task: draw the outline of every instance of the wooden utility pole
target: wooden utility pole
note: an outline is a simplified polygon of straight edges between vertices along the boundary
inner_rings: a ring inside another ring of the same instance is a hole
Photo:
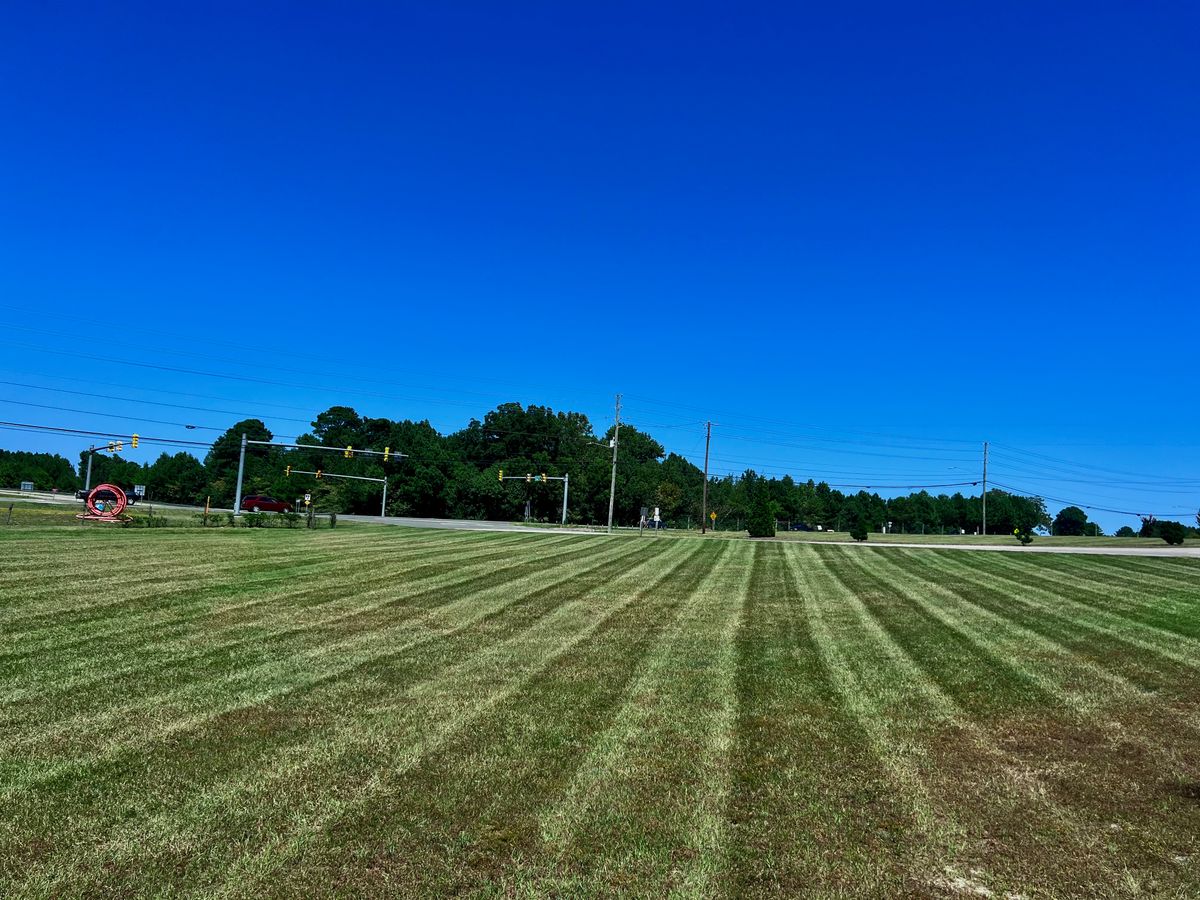
[[[704,475],[701,526],[702,535],[706,533],[706,526],[708,521],[707,498],[708,485],[709,451],[711,439],[711,428],[712,424],[710,420],[706,424],[706,443],[705,454]]]
[[[986,536],[987,532],[986,500],[987,488],[988,442],[983,442],[983,467],[982,490],[982,535]]]
[[[608,533],[612,534],[615,493],[615,489],[617,458],[617,451],[620,422],[620,404],[621,394],[616,394],[615,425],[612,443],[612,469],[610,485],[610,498],[608,514]]]

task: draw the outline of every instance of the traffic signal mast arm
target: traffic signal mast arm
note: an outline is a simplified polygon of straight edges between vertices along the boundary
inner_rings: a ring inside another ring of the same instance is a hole
[[[287,474],[308,475],[313,475],[322,478],[332,478],[356,480],[368,481],[378,483],[384,483],[387,479],[361,476],[344,475],[329,473],[322,470],[313,471],[296,469],[288,467],[289,470]]]
[[[528,473],[522,475],[510,476],[505,476],[502,469],[499,470],[498,481],[514,480],[532,482],[565,481],[569,480],[569,475],[559,476],[549,476],[545,474],[535,475]]]
[[[260,441],[247,439],[246,444],[251,445],[275,447],[279,448],[334,452],[341,452],[345,457],[358,456],[366,456],[381,457],[385,462],[389,461],[392,457],[403,458],[407,455],[386,447],[382,451],[354,449],[353,447],[337,447],[315,444],[284,443],[268,441]]]

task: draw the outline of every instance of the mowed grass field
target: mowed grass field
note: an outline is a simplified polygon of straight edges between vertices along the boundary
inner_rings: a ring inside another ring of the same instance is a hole
[[[0,533],[0,896],[559,896],[698,896],[1197,897],[1200,885],[1200,566],[1196,561],[740,542],[422,531],[364,526],[348,531],[12,529]]]

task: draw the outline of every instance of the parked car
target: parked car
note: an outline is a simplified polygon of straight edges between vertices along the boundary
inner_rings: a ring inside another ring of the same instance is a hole
[[[108,502],[116,499],[116,495],[109,489],[99,490],[96,500]],[[128,505],[132,505],[136,503],[141,499],[141,495],[130,490],[124,491]],[[94,489],[87,490],[79,489],[75,495],[76,499],[83,500],[87,499]]]
[[[240,507],[241,511],[260,512],[264,511],[281,512],[291,512],[292,508],[290,504],[265,495],[250,495],[243,497]]]

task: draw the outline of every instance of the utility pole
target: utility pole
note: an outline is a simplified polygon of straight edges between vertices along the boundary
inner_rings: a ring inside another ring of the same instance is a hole
[[[241,512],[240,506],[241,502],[242,488],[244,468],[244,462],[247,443],[247,435],[243,431],[241,438],[239,462],[237,478],[235,502],[234,507],[234,515],[240,516]]]
[[[711,439],[711,421],[706,421],[706,440],[703,489],[702,500],[701,533],[705,535],[708,518],[707,502],[709,458],[709,451]]]
[[[92,462],[95,452],[95,445],[93,445],[89,448],[88,455],[87,472],[85,482],[85,491],[90,491],[90,486],[92,467]]]
[[[616,398],[614,435],[612,442],[612,468],[610,486],[610,496],[607,531],[610,535],[612,531],[614,507],[618,441],[619,437],[620,417],[620,405],[621,395],[617,393]]]
[[[988,441],[983,442],[983,468],[982,491],[982,535],[987,536],[987,531],[986,498],[987,488]]]
[[[563,480],[563,499],[561,525],[565,526],[566,525],[569,484],[569,473],[564,473]]]

